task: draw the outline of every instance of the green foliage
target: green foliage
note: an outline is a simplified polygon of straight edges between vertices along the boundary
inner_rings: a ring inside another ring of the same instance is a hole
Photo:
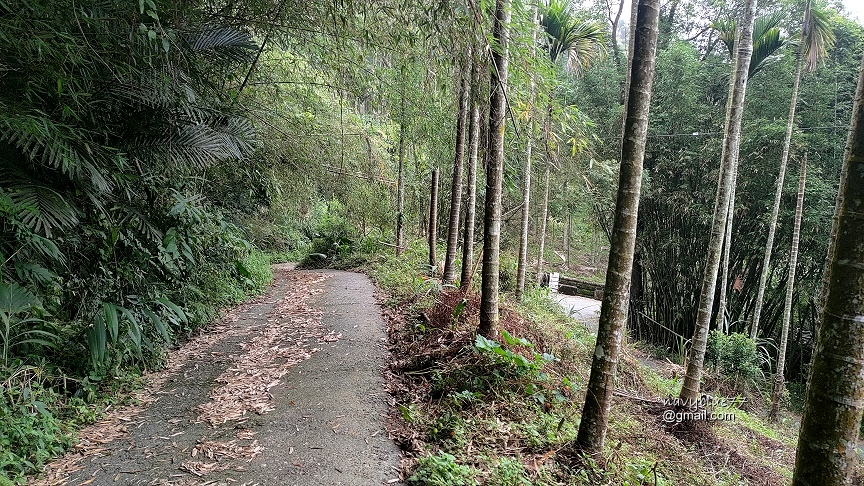
[[[311,243],[309,247],[309,252],[301,262],[301,266],[305,268],[320,268],[324,267],[339,268],[349,268],[359,265],[371,254],[375,253],[378,248],[377,243],[370,238],[363,238],[353,224],[347,220],[345,207],[337,200],[317,204],[311,220],[306,223],[303,230]]]
[[[44,325],[44,321],[36,317],[27,317],[34,312],[39,310],[37,298],[33,293],[17,284],[7,284],[0,281],[0,356],[2,360],[0,369],[9,365],[10,354],[14,349],[22,346],[31,345],[53,347],[56,338],[55,334],[37,326]]]
[[[493,358],[497,363],[514,367],[521,372],[536,373],[547,363],[555,360],[555,357],[549,354],[533,352],[533,344],[523,338],[517,338],[511,335],[505,330],[501,330],[501,336],[505,343],[510,347],[519,346],[532,349],[532,358],[530,359],[521,354],[512,351],[503,347],[497,341],[488,339],[478,334],[475,338],[474,346],[479,351]]]
[[[445,448],[452,449],[458,449],[464,447],[467,442],[468,427],[470,420],[463,417],[461,413],[446,411],[434,419],[427,431],[427,435],[430,440],[442,444]]]
[[[43,368],[22,365],[14,368],[0,369],[3,373],[0,385],[0,421],[3,425],[0,429],[0,470],[4,476],[19,484],[25,475],[41,468],[48,459],[62,452],[71,444],[70,436],[63,432],[60,418],[52,412],[63,398],[51,390],[47,374]]]
[[[486,484],[493,486],[531,486],[531,482],[527,476],[527,472],[524,465],[517,459],[503,457],[500,458],[492,471],[492,474]]]
[[[529,420],[524,421],[518,424],[518,428],[521,432],[527,446],[536,451],[540,451],[545,450],[550,447],[555,447],[568,443],[576,438],[578,423],[574,424],[565,417],[549,413],[540,412]]]
[[[468,466],[457,464],[455,456],[445,453],[425,456],[420,458],[418,462],[418,466],[414,474],[408,479],[408,483],[420,486],[468,486],[477,484],[473,478],[474,474],[473,470]]]
[[[767,15],[760,16],[755,20],[753,30],[753,48],[751,60],[748,69],[748,77],[752,77],[772,62],[777,62],[776,52],[789,42],[782,37],[779,26],[784,16],[782,12],[775,12]],[[712,28],[717,30],[720,39],[726,47],[729,53],[730,59],[734,59],[736,50],[735,43],[736,22],[732,20],[719,20],[712,23]]]
[[[34,469],[62,449],[60,427],[77,416],[63,410],[74,401],[95,401],[125,376],[162,364],[165,348],[208,321],[220,306],[239,301],[269,281],[269,261],[244,239],[243,231],[222,214],[218,188],[242,182],[242,171],[216,184],[212,174],[240,165],[256,151],[255,130],[245,111],[224,88],[244,75],[257,49],[250,28],[241,20],[225,25],[201,4],[176,5],[159,0],[134,3],[104,1],[8,2],[0,6],[0,88],[0,372],[0,376],[21,378],[17,371],[34,365],[64,372],[55,380],[4,384],[0,437],[4,437],[1,471],[14,478]],[[264,15],[250,4],[242,16]]]
[[[594,60],[605,52],[604,38],[605,28],[600,24],[579,17],[570,4],[564,1],[554,0],[543,6],[541,24],[547,37],[546,42],[546,49],[550,59],[553,63],[563,60],[567,68],[579,72],[585,69]]]
[[[705,361],[712,364],[724,374],[737,376],[746,379],[753,379],[761,374],[760,364],[760,356],[757,349],[757,343],[744,334],[736,333],[727,335],[715,329],[709,334]]]
[[[352,250],[353,245],[356,245],[357,231],[342,217],[343,207],[338,201],[332,201],[325,206],[318,206],[319,215],[315,218],[317,222],[312,225],[310,237],[312,241],[311,252],[325,255],[328,259],[347,256]]]

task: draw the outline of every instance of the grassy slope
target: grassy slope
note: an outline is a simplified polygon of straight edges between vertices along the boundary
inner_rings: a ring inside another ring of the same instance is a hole
[[[619,371],[617,389],[622,395],[615,400],[603,457],[575,467],[577,456],[569,445],[577,432],[584,390],[590,370],[590,351],[595,338],[548,301],[543,290],[531,290],[523,303],[516,305],[505,295],[501,327],[514,336],[532,341],[534,348],[515,342],[498,351],[479,351],[474,344],[478,299],[473,293],[464,298],[457,289],[443,289],[424,272],[424,250],[416,245],[400,258],[384,257],[369,265],[369,273],[384,291],[391,318],[391,347],[394,355],[392,391],[398,400],[391,424],[407,455],[405,467],[414,484],[470,484],[519,485],[523,484],[696,485],[780,484],[790,479],[798,424],[791,412],[781,424],[771,424],[757,411],[761,400],[757,395],[741,407],[715,410],[734,414],[735,420],[667,428],[660,418],[665,407],[656,403],[666,396],[676,396],[680,386],[681,367],[649,356],[627,344]],[[728,383],[709,376],[707,387],[717,395],[730,397]],[[556,359],[547,363],[539,354],[551,353]],[[506,351],[526,357],[523,361]]]

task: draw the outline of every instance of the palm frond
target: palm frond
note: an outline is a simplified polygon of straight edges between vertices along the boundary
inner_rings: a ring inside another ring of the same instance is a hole
[[[578,74],[592,62],[600,57],[606,52],[605,41],[605,27],[599,23],[582,19],[573,12],[569,4],[562,0],[552,0],[542,9],[541,24],[546,34],[546,47],[550,60],[554,63],[564,58],[566,68]]]
[[[104,176],[99,166],[105,164],[112,155],[106,152],[98,144],[89,142],[87,134],[68,126],[55,122],[45,114],[40,112],[21,114],[5,112],[0,104],[0,139],[13,147],[28,160],[58,170],[73,179],[87,181],[100,191],[107,192],[113,188],[113,183]]]
[[[763,15],[755,19],[753,33],[754,43],[759,41],[763,37],[770,31],[778,29],[785,16],[782,11],[778,11],[769,14]]]
[[[730,58],[734,57],[736,27],[737,23],[733,20],[724,20],[720,19],[712,22],[711,27],[717,31],[719,40],[723,43],[726,48]]]
[[[753,32],[753,51],[748,69],[748,78],[753,76],[760,71],[778,60],[778,51],[789,42],[783,37],[779,27],[784,17],[783,12],[779,11],[758,17],[755,21]],[[712,23],[712,27],[718,32],[719,39],[726,47],[731,60],[735,55],[735,47],[737,23],[731,20],[718,20]]]
[[[781,37],[781,33],[779,27],[774,27],[766,31],[761,32],[760,36],[754,44],[751,60],[748,70],[748,77],[751,77],[763,69],[779,60],[780,56],[776,55],[779,50],[786,44],[786,40]]]
[[[827,13],[823,10],[815,6],[808,0],[805,9],[805,15],[802,27],[802,33],[803,51],[805,67],[808,72],[813,71],[816,67],[819,60],[823,60],[827,56],[827,52],[833,47],[835,40],[835,36]]]
[[[258,48],[250,33],[230,27],[210,27],[194,32],[187,33],[184,38],[190,49],[200,54],[211,53],[241,62],[247,62]]]
[[[251,154],[254,149],[254,131],[250,122],[237,118],[230,118],[220,123],[192,123],[169,129],[167,133],[160,137],[140,138],[135,152],[142,161],[147,153],[149,159],[154,156],[161,159],[173,169],[188,173],[188,168],[199,170],[227,160],[239,160]]]
[[[28,311],[39,304],[37,297],[27,289],[15,283],[4,283],[0,282],[0,312],[6,316],[10,316]]]
[[[74,226],[78,223],[78,217],[76,209],[60,194],[51,188],[33,182],[13,179],[6,189],[0,188],[0,191],[5,191],[18,210],[17,218],[33,232],[51,238],[55,231]]]

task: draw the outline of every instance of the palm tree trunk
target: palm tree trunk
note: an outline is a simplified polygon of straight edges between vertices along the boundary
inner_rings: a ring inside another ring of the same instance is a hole
[[[840,186],[835,201],[835,210],[832,219],[832,226],[830,234],[829,245],[824,266],[822,283],[817,303],[817,309],[820,315],[822,315],[827,302],[827,298],[830,281],[830,271],[832,263],[834,260],[836,237],[838,233],[839,215],[840,208],[844,203],[845,185],[847,178],[848,165],[844,163],[841,168],[840,179]],[[844,151],[844,160],[850,157],[850,152],[856,141],[852,138],[857,134],[851,128]],[[857,92],[856,90],[856,101],[859,99],[861,91],[860,78]],[[816,328],[816,341],[817,343],[821,326]],[[861,72],[864,72],[864,58],[862,58]],[[853,117],[853,129],[855,127]],[[811,358],[815,358],[815,354]]]
[[[463,251],[460,284],[463,288],[469,289],[473,278],[474,241],[476,202],[476,176],[480,131],[480,110],[479,106],[480,76],[480,60],[476,57],[480,55],[475,51],[472,61],[471,78],[471,92],[470,101],[471,111],[469,125],[469,149],[467,175],[467,193],[466,210],[463,241]]]
[[[468,110],[468,85],[464,73],[460,73],[459,103],[456,130],[455,154],[452,179],[450,213],[449,218],[447,244],[444,267],[442,274],[442,284],[452,284],[455,280],[456,272],[455,265],[459,236],[459,223],[461,207],[462,187],[462,173],[465,148],[465,128]]]
[[[837,220],[827,296],[821,319],[801,424],[792,486],[851,484],[853,472],[859,462],[856,451],[864,406],[864,330],[864,298],[864,219],[864,141],[864,58],[856,92],[849,137],[842,172],[844,176],[840,183],[839,205],[835,214]]]
[[[405,147],[405,108],[404,89],[400,96],[400,119],[399,130],[398,153],[397,199],[396,243],[395,251],[397,256],[402,253],[404,245],[404,173]]]
[[[721,178],[717,193],[708,248],[708,253],[701,286],[699,304],[692,343],[688,356],[687,370],[680,395],[681,399],[694,403],[698,400],[708,333],[710,324],[719,265],[733,178],[738,160],[742,119],[750,59],[752,55],[752,38],[756,4],[756,0],[747,0],[740,26],[740,37],[737,43],[737,52],[732,79],[726,121],[723,154],[720,168]]]
[[[784,141],[771,216],[763,259],[750,333],[751,339],[755,340],[758,335],[761,315],[773,248],[783,187],[788,160],[794,123],[803,59],[799,52],[799,58],[797,62],[793,82],[792,94]]]
[[[785,361],[791,317],[791,313],[799,243],[801,222],[803,210],[804,191],[806,182],[806,167],[807,161],[806,154],[801,166],[801,171],[793,226],[792,245],[789,260],[789,275],[787,283],[783,314],[781,337],[778,352],[778,358],[774,381],[774,387],[772,395],[772,405],[770,413],[770,417],[775,420],[779,411],[780,403],[785,387],[784,379]]]
[[[619,23],[622,14],[625,1],[620,0],[617,13],[613,19],[611,13],[611,6],[609,6],[609,17],[611,28],[611,34],[610,39],[612,44],[614,60],[617,67],[620,73],[622,65],[620,57],[620,48],[618,45],[617,36]]]
[[[509,41],[508,30],[511,16],[509,0],[497,0],[496,4],[493,34],[497,47],[492,53],[493,67],[491,74],[488,153],[486,168],[486,184],[484,222],[484,238],[479,333],[487,338],[496,339],[498,335],[499,311],[498,313],[499,287],[501,214],[506,98],[505,93],[507,88]]]
[[[527,131],[525,161],[523,168],[523,177],[520,242],[517,266],[517,286],[515,294],[516,300],[521,300],[524,293],[527,269],[527,257],[530,211],[530,200],[534,122],[534,117],[529,115],[529,125]],[[537,38],[538,7],[536,2],[532,8],[531,33],[532,31],[531,52],[532,58]],[[529,109],[533,111],[536,98],[536,87],[534,79],[534,71],[530,73],[529,88]]]
[[[430,203],[428,229],[429,264],[433,273],[437,268],[437,257],[436,253],[437,241],[437,210],[438,188],[439,170],[437,167],[432,170],[430,193]]]
[[[622,337],[629,309],[629,295],[636,236],[636,230],[651,93],[654,71],[659,19],[659,0],[639,0],[631,79],[623,138],[619,183],[607,273],[601,309],[597,342],[577,439],[578,446],[585,452],[595,455],[601,453],[607,428]]]
[[[717,316],[717,327],[724,333],[729,333],[726,324],[728,277],[730,269],[730,262],[732,235],[732,227],[733,221],[738,172],[736,163],[735,171],[733,177],[729,205],[727,209],[727,219],[724,234],[724,239],[722,265],[722,270],[719,305]]]
[[[631,8],[629,24],[629,29],[627,51],[627,66],[624,84],[620,93],[621,102],[625,109],[628,103],[627,98],[629,94],[629,88],[631,80],[631,66],[633,57],[637,17],[638,11],[638,2],[634,1],[631,1]],[[623,125],[626,120],[626,114],[622,119],[622,134],[623,132]]]
[[[542,280],[542,273],[545,249],[545,241],[547,229],[548,217],[549,188],[550,184],[550,169],[551,163],[548,159],[548,153],[547,158],[544,179],[544,195],[541,213],[541,228],[539,236],[538,257],[536,268],[538,283]]]

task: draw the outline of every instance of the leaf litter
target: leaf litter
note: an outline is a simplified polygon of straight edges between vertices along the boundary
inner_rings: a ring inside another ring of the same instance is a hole
[[[210,401],[195,408],[197,422],[204,422],[214,427],[233,421],[242,422],[248,412],[263,414],[274,410],[271,391],[293,365],[309,358],[322,348],[311,346],[335,342],[343,336],[325,330],[321,322],[322,312],[308,305],[310,298],[324,291],[313,286],[329,278],[326,274],[286,272],[285,277],[289,281],[288,290],[278,299],[264,326],[236,327],[242,314],[257,304],[264,303],[268,296],[261,296],[231,309],[214,325],[209,326],[179,348],[170,352],[162,370],[145,375],[145,386],[131,397],[134,404],[105,411],[104,418],[78,431],[76,444],[63,456],[48,463],[39,478],[31,478],[27,483],[33,486],[56,486],[66,484],[72,474],[86,468],[85,459],[110,455],[114,449],[108,444],[129,435],[129,430],[144,423],[140,415],[159,399],[159,394],[167,381],[181,372],[182,367],[197,360],[213,360],[219,353],[210,352],[212,347],[225,339],[241,337],[241,354],[230,356],[231,365],[215,380],[221,385],[210,391]],[[249,462],[264,449],[254,438],[255,431],[239,430],[235,435],[236,439],[225,442],[200,439],[189,454],[193,460],[182,462],[179,469],[196,478],[172,476],[171,480],[161,480],[158,484],[209,484],[213,481],[201,483],[198,479],[212,472],[228,470],[243,470],[243,466],[229,461],[243,460]],[[252,441],[246,445],[239,444],[237,440]]]

